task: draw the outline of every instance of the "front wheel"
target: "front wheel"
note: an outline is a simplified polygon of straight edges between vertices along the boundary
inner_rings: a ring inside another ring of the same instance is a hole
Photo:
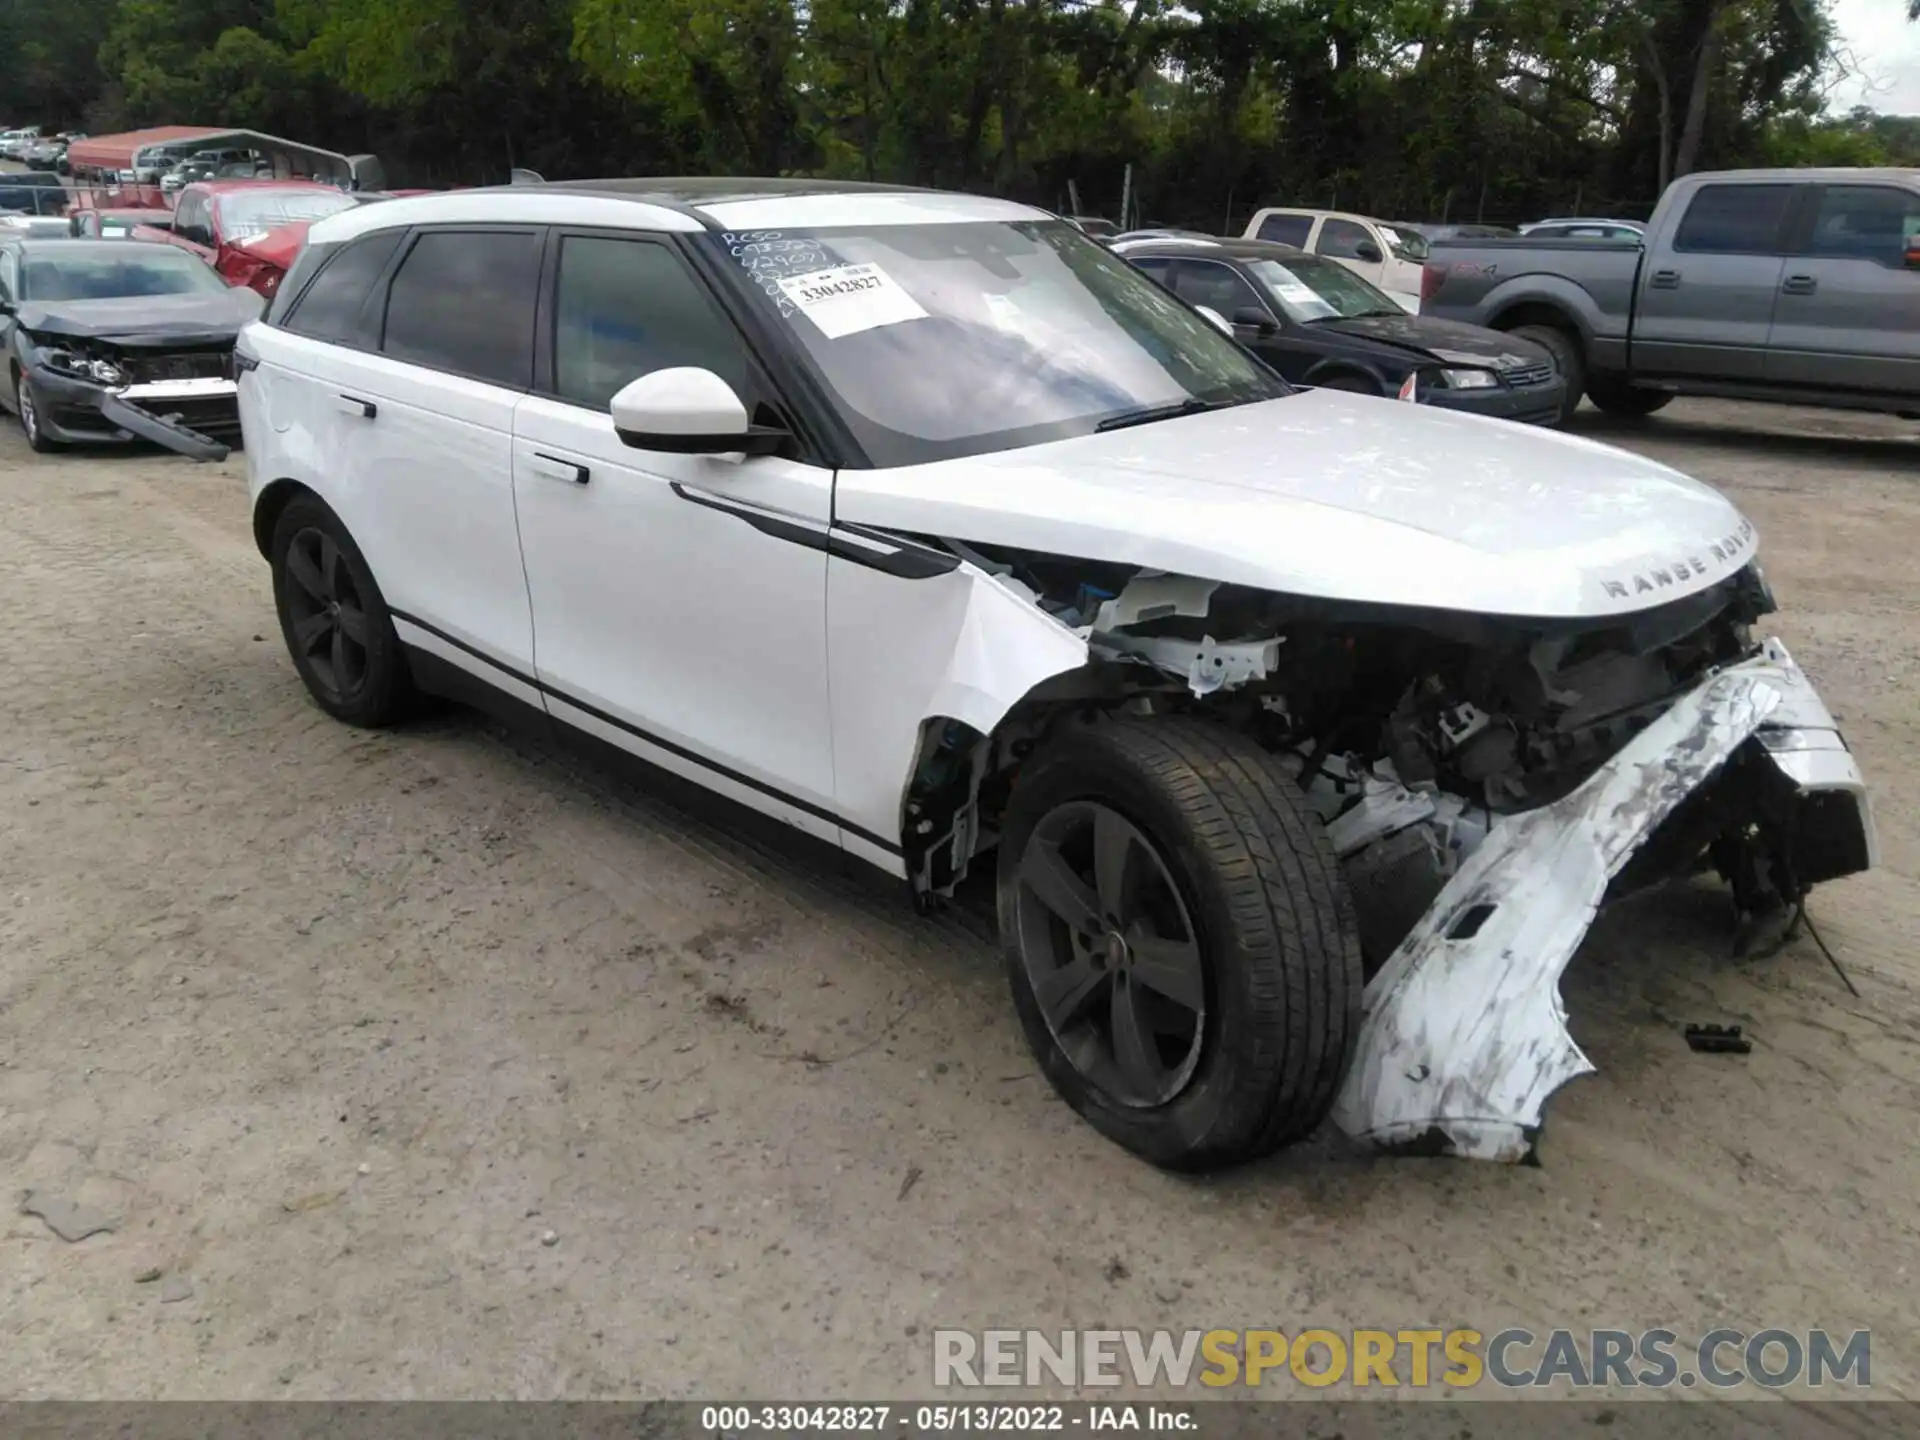
[[[275,599],[283,634],[297,672],[318,704],[335,718],[360,727],[379,727],[400,720],[411,710],[414,696],[410,673],[383,597],[362,554],[338,516],[311,494],[291,500],[276,522],[271,550]]]
[[[16,369],[14,375],[17,414],[24,435],[31,450],[42,454],[51,453],[59,448],[58,444],[46,436],[37,397],[28,378]]]
[[[1362,965],[1354,913],[1331,850],[1288,773],[1250,739],[1215,723],[1170,719],[1112,721],[1068,730],[1032,759],[1018,779],[1004,820],[997,881],[998,917],[1015,1004],[1029,1044],[1055,1090],[1102,1134],[1158,1165],[1181,1170],[1211,1169],[1249,1161],[1306,1135],[1325,1117],[1344,1073],[1358,1023]]]
[[[1578,337],[1555,325],[1522,325],[1509,332],[1517,337],[1531,341],[1548,351],[1566,385],[1562,400],[1554,421],[1555,426],[1564,426],[1574,415],[1586,390],[1586,375],[1585,364]]]

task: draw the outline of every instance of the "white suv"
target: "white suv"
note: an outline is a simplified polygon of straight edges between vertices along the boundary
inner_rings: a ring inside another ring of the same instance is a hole
[[[396,721],[422,693],[467,697],[696,787],[898,877],[931,904],[989,857],[1015,1003],[1052,1084],[1103,1133],[1166,1166],[1224,1165],[1301,1136],[1330,1112],[1351,1135],[1506,1160],[1529,1153],[1547,1096],[1588,1065],[1565,1031],[1556,982],[1602,898],[1715,861],[1748,911],[1791,908],[1813,883],[1869,866],[1875,845],[1860,774],[1824,707],[1786,653],[1747,628],[1771,608],[1750,526],[1722,496],[1663,467],[1587,441],[1333,391],[1294,392],[1200,314],[1059,219],[996,199],[798,181],[619,181],[458,192],[359,207],[321,220],[266,318],[243,333],[237,362],[256,531],[296,669],[322,708],[356,725]]]

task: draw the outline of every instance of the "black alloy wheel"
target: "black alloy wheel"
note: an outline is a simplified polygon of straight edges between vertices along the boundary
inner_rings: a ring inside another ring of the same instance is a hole
[[[1038,823],[1018,866],[1017,941],[1034,997],[1061,1052],[1085,1079],[1126,1107],[1145,1108],[1166,1104],[1184,1089],[1200,1061],[1207,1029],[1207,983],[1198,934],[1171,872],[1155,846],[1131,821],[1098,801],[1080,800],[1057,806]]]
[[[412,712],[417,698],[408,661],[370,568],[339,518],[315,496],[303,495],[292,500],[278,517],[270,550],[273,559],[275,596],[282,632],[294,665],[315,700],[331,715],[350,724],[373,727],[388,725]]]
[[[365,687],[369,673],[369,623],[366,608],[337,541],[319,529],[309,527],[295,532],[286,554],[292,644],[328,697],[340,704],[350,703]]]
[[[1207,718],[1105,717],[1062,725],[1022,764],[1001,819],[996,878],[997,916],[1016,1014],[1042,1072],[1059,1095],[1100,1133],[1157,1165],[1191,1172],[1244,1162],[1300,1138],[1322,1120],[1342,1080],[1358,1023],[1362,976],[1356,921],[1330,845],[1288,770],[1251,737]]]

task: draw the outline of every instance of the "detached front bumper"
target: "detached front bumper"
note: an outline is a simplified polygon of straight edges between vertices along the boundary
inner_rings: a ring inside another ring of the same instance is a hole
[[[1618,873],[1681,804],[1702,790],[1750,743],[1790,789],[1816,847],[1809,880],[1832,878],[1877,864],[1877,841],[1862,775],[1819,696],[1780,643],[1770,640],[1760,655],[1719,672],[1686,694],[1563,801],[1504,821],[1467,860],[1367,987],[1360,1042],[1332,1114],[1345,1133],[1378,1146],[1512,1162],[1531,1156],[1547,1100],[1565,1083],[1594,1069],[1568,1035],[1558,982]]]
[[[139,437],[204,463],[226,459],[232,447],[218,436],[237,436],[239,427],[237,387],[232,380],[212,379],[151,382],[111,388],[36,362],[27,371],[38,403],[40,425],[49,439],[69,443],[126,443]]]

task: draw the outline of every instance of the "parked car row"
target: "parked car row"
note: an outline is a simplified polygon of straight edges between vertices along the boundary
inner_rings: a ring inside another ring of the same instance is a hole
[[[1532,423],[1557,423],[1566,385],[1545,348],[1524,339],[1473,326],[1409,313],[1385,293],[1334,260],[1273,242],[1165,236],[1116,240],[1111,248],[1191,305],[1224,319],[1233,336],[1290,382],[1371,395],[1409,399],[1445,408]]]
[[[202,460],[223,457],[240,432],[231,355],[238,329],[259,311],[297,255],[309,223],[385,194],[346,185],[379,176],[371,157],[348,157],[248,132],[164,127],[124,136],[35,138],[37,131],[13,131],[0,138],[0,149],[40,167],[0,178],[0,213],[0,338],[7,368],[0,376],[0,405],[15,412],[32,449],[145,439]],[[81,177],[69,191],[46,152],[56,144]],[[328,183],[290,173],[302,166],[340,181]]]
[[[40,171],[0,173],[0,211],[20,214],[57,216],[65,213],[71,201],[69,192],[57,174]]]

